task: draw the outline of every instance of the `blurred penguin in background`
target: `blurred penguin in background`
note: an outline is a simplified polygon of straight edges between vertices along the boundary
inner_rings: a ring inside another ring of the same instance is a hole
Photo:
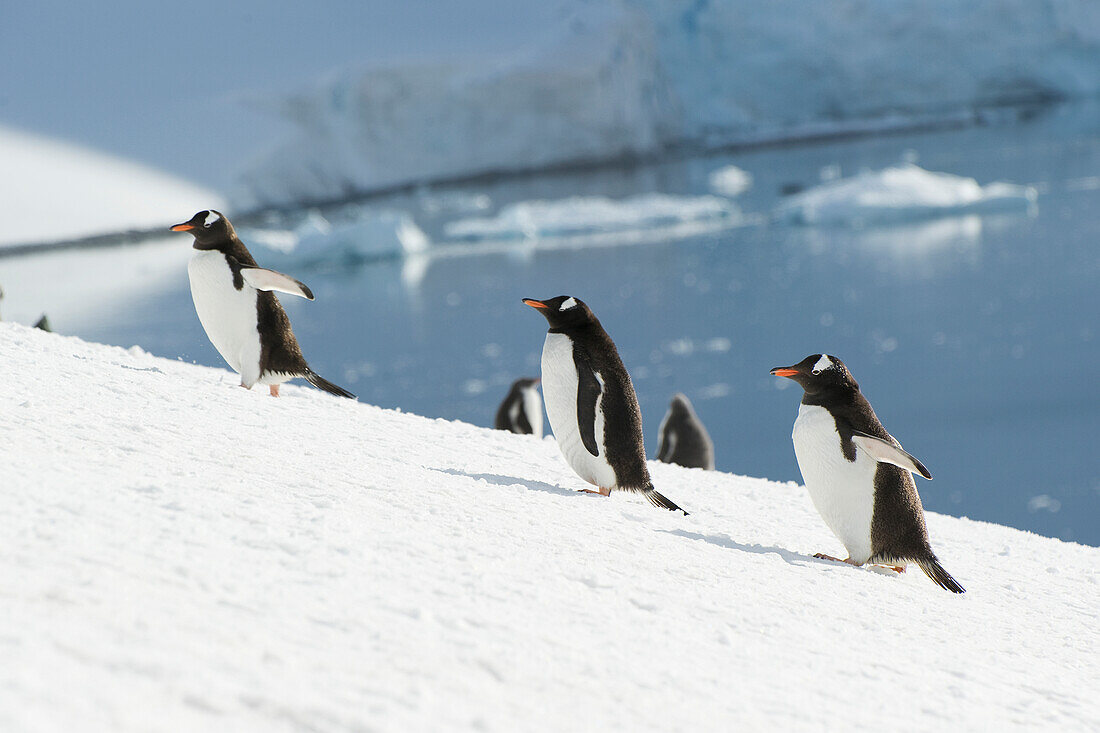
[[[495,417],[494,429],[504,430],[519,434],[532,434],[541,439],[543,435],[543,420],[542,399],[538,390],[539,378],[521,378],[513,382],[509,392],[499,407]]]
[[[715,466],[713,441],[695,412],[691,403],[684,394],[678,393],[673,396],[669,409],[659,426],[659,445],[656,460],[689,468],[701,468],[707,470],[713,470]]]

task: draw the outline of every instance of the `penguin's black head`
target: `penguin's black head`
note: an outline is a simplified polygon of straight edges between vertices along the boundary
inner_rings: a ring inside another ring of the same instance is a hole
[[[672,398],[670,404],[670,409],[674,415],[689,415],[693,413],[693,408],[687,396],[682,393],[676,393]]]
[[[532,388],[540,382],[540,378],[519,378],[514,381],[511,386],[509,392],[509,397],[517,397],[524,391]]]
[[[547,300],[538,300],[530,298],[522,299],[525,304],[538,310],[547,320],[551,329],[558,330],[567,330],[582,327],[597,320],[585,303],[574,297],[561,295]]]
[[[770,373],[776,376],[787,377],[799,383],[808,394],[813,394],[839,388],[859,389],[858,385],[841,360],[833,355],[823,354],[812,354],[794,366],[773,368]]]
[[[234,227],[225,216],[216,210],[205,210],[197,213],[189,221],[175,225],[169,228],[173,231],[188,231],[195,237],[194,248],[199,249],[216,249],[220,243],[231,241],[235,235]]]

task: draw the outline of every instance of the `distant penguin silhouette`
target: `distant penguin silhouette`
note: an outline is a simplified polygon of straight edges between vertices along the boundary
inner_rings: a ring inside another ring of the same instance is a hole
[[[709,434],[696,414],[691,403],[684,394],[678,393],[673,396],[669,409],[659,426],[659,443],[657,460],[690,468],[714,469],[714,446]]]
[[[188,267],[192,294],[197,314],[211,342],[225,360],[241,377],[241,386],[250,389],[256,383],[268,385],[271,395],[277,397],[281,383],[297,377],[303,378],[315,387],[336,395],[354,399],[355,395],[313,373],[302,354],[285,311],[273,292],[277,291],[313,300],[313,294],[304,284],[283,274],[259,267],[225,216],[214,210],[199,211],[190,221],[172,226],[170,230],[190,232],[194,237],[194,253]]]
[[[850,554],[844,561],[858,566],[868,562],[888,565],[902,571],[907,562],[915,562],[931,580],[946,590],[963,594],[964,588],[944,569],[930,547],[922,506],[911,471],[931,480],[931,475],[921,462],[903,450],[900,443],[887,432],[841,360],[830,354],[814,354],[793,366],[772,368],[771,374],[796,380],[805,390],[792,435],[796,456],[805,484],[820,515]],[[838,561],[821,553],[816,557]]]
[[[598,491],[584,490],[607,496],[613,489],[641,493],[653,505],[671,510],[683,510],[654,489],[647,470],[640,409],[632,383],[614,344],[588,306],[574,297],[560,296],[545,301],[528,298],[522,302],[536,309],[548,320],[549,328],[542,354],[542,385],[547,414],[558,445],[570,466],[584,480],[598,487]]]
[[[41,317],[34,325],[35,328],[48,332],[53,332],[49,322],[47,315],[44,313]]]
[[[543,421],[542,400],[538,390],[539,378],[521,378],[513,382],[509,392],[499,407],[495,417],[494,428],[520,434],[532,434],[541,439],[543,435]]]

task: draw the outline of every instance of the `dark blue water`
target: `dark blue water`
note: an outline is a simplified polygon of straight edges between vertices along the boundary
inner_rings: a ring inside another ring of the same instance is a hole
[[[284,298],[303,349],[316,370],[377,405],[487,425],[513,378],[537,374],[546,323],[519,299],[571,294],[587,301],[617,343],[639,393],[650,454],[655,452],[657,427],[673,391],[686,392],[715,440],[718,469],[780,480],[800,480],[789,436],[801,393],[794,384],[769,376],[768,370],[824,350],[844,359],[886,426],[936,477],[919,485],[926,509],[997,522],[1087,544],[1100,544],[1100,333],[1100,121],[1094,109],[1062,109],[1018,124],[766,150],[645,167],[515,181],[480,187],[498,205],[513,200],[594,194],[620,196],[642,192],[703,193],[709,171],[731,162],[753,173],[756,185],[738,201],[747,212],[769,212],[786,184],[813,185],[825,166],[839,166],[845,175],[914,157],[925,169],[1036,185],[1041,193],[1035,215],[946,221],[870,231],[804,229],[758,224],[673,242],[434,258],[416,279],[401,260],[294,272],[318,294],[315,304]],[[135,303],[120,304],[111,317],[82,328],[79,335],[212,365],[221,363],[196,321],[182,270],[177,284]],[[429,233],[439,232],[439,222],[422,220]]]

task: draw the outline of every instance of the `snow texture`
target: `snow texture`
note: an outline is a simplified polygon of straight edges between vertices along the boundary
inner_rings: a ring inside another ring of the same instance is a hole
[[[815,551],[842,552],[800,486],[652,463],[655,486],[693,514],[658,511],[632,495],[588,496],[552,442],[381,409],[289,385],[279,400],[237,387],[236,375],[4,323],[0,325],[0,432],[5,560],[0,565],[0,729],[25,731],[292,730],[705,730],[732,726],[754,730],[1011,729],[1094,730],[1100,725],[1100,550],[995,525],[932,514],[927,519],[935,551],[969,593],[945,594],[914,568],[902,576],[812,559]]]
[[[240,206],[329,198],[405,184],[506,171],[520,171],[657,155],[674,145],[701,148],[980,120],[989,108],[1013,104],[1039,104],[1100,94],[1100,4],[1071,0],[919,0],[900,8],[891,0],[857,0],[839,5],[798,0],[711,2],[688,0],[593,0],[565,3],[544,35],[510,54],[502,52],[492,64],[472,66],[461,61],[347,68],[270,104],[301,133],[246,169],[234,198]]]
[[[0,153],[4,174],[0,179],[0,215],[4,223],[0,231],[0,245],[25,244],[162,226],[179,221],[182,213],[222,206],[220,195],[144,166],[77,146],[0,126]]]
[[[864,171],[853,177],[829,181],[791,197],[775,208],[775,218],[781,222],[810,225],[835,226],[855,226],[888,224],[955,215],[1027,212],[1036,203],[1037,191],[1031,187],[999,182],[981,186],[974,179],[945,173],[929,172],[913,164],[904,164],[877,171]]]
[[[506,205],[494,217],[475,217],[456,220],[445,225],[445,233],[449,238],[467,240],[508,239],[539,239],[557,237],[576,237],[606,232],[624,232],[676,227],[680,224],[706,222],[731,225],[740,219],[740,210],[727,200],[716,196],[680,196],[652,193],[616,200],[604,197],[572,197],[556,200],[532,200]]]

